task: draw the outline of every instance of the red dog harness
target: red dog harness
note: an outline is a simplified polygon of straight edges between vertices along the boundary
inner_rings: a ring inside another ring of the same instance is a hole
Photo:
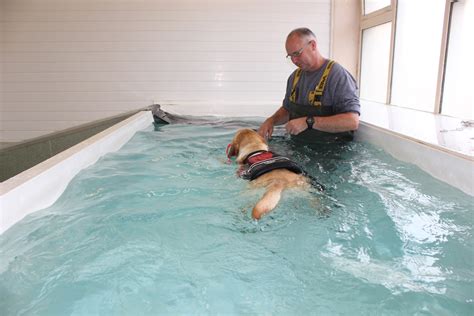
[[[319,183],[316,179],[309,175],[296,163],[285,157],[275,154],[270,151],[260,150],[250,153],[243,161],[245,167],[237,173],[244,179],[252,181],[262,175],[276,169],[286,169],[297,174],[302,174],[310,178],[312,185],[316,187],[321,191],[325,189],[323,185]],[[226,151],[226,155],[230,162],[230,155],[229,151],[232,144],[228,144]]]
[[[239,172],[239,176],[247,180],[253,180],[259,177],[264,174],[277,169],[286,169],[297,174],[303,173],[303,169],[297,164],[289,159],[289,158],[278,155],[270,151],[262,150],[250,153],[244,160],[245,168]]]

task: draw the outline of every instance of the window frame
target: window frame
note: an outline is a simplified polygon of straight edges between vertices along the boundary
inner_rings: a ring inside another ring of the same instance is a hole
[[[362,51],[363,31],[367,29],[381,25],[386,23],[391,22],[391,37],[390,44],[389,67],[388,73],[387,88],[386,99],[385,104],[390,104],[391,96],[391,92],[392,80],[394,45],[396,25],[396,16],[397,0],[391,0],[390,6],[385,7],[370,13],[364,16],[365,8],[365,0],[361,0],[361,11],[360,13],[361,17],[360,21],[359,40],[360,45],[359,46],[358,79],[359,83],[361,79]]]
[[[392,0],[390,5],[365,15],[365,1],[361,0],[360,23],[359,36],[358,77],[359,83],[361,79],[362,49],[363,31],[370,28],[386,23],[391,22],[391,37],[388,74],[386,100],[384,104],[391,104],[394,56],[397,21],[397,14],[398,0]],[[432,112],[436,114],[440,114],[442,110],[442,100],[446,66],[449,35],[453,5],[458,0],[445,0],[445,5],[441,44],[440,49],[440,55],[438,67],[438,73],[435,96],[435,103],[432,108]]]

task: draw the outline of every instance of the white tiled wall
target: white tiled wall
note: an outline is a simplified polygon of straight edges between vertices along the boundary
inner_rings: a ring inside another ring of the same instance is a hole
[[[1,101],[1,141],[19,141],[89,121],[102,118],[155,103],[168,104],[186,104],[196,112],[223,114],[230,114],[244,111],[250,115],[269,115],[281,104],[287,77],[294,67],[285,58],[284,41],[288,32],[296,27],[307,26],[316,33],[322,53],[329,56],[331,0],[12,0],[0,0],[3,4],[2,12],[3,18],[0,50],[3,97]]]

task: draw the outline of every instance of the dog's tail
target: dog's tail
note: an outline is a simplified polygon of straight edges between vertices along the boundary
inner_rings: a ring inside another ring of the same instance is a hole
[[[256,219],[260,219],[262,215],[266,214],[275,208],[281,198],[281,194],[285,187],[284,183],[273,183],[266,188],[266,191],[261,199],[257,203],[253,209],[252,213],[252,217]]]

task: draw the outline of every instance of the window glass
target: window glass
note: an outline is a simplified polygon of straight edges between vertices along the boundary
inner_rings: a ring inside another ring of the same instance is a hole
[[[391,5],[391,0],[365,0],[364,3],[364,14],[366,15],[371,13],[380,9]]]
[[[398,0],[396,35],[394,57],[392,87],[392,97],[391,104],[403,106],[430,112],[434,112],[442,34],[444,16],[445,0]]]
[[[442,114],[468,119],[474,119],[474,102],[473,83],[472,76],[474,72],[474,61],[473,63],[474,49],[473,39],[474,37],[474,0],[465,0],[454,3],[452,15],[445,75],[444,88],[442,103]]]
[[[361,72],[360,89],[360,97],[363,99],[377,102],[386,103],[387,90],[389,67],[391,28],[392,23],[390,22],[370,28],[365,29],[362,34]]]

